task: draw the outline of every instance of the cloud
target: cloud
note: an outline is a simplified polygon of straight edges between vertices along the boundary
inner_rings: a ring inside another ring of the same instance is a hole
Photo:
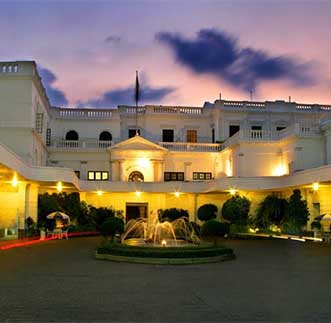
[[[179,34],[174,34],[167,32],[160,32],[156,35],[156,39],[170,47],[174,53],[177,61],[197,73],[207,73],[212,75],[233,85],[245,90],[254,90],[263,80],[274,80],[287,79],[293,82],[297,86],[305,86],[313,83],[310,64],[300,62],[296,58],[288,56],[273,56],[265,51],[248,47],[240,47],[237,39],[223,31],[212,29],[202,29],[197,34],[196,39],[188,39]]]
[[[54,84],[56,82],[57,78],[55,74],[50,70],[46,68],[39,66],[38,67],[38,71],[40,75],[48,97],[52,106],[66,106],[68,105],[68,101],[65,95],[65,93],[55,87]]]
[[[106,37],[104,41],[107,43],[112,44],[118,44],[122,41],[121,37],[114,35],[110,35]]]
[[[102,108],[114,108],[118,105],[135,105],[134,96],[135,91],[133,86],[127,88],[114,89],[104,92],[100,98],[97,98],[78,103],[77,106],[81,108],[85,107]],[[153,88],[149,86],[140,86],[140,100],[139,104],[143,104],[153,102],[153,103],[158,102],[163,100],[166,96],[175,91],[175,88],[167,87]]]

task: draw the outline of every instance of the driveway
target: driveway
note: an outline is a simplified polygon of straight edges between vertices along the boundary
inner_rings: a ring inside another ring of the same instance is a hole
[[[174,322],[190,322],[287,321],[331,322],[331,245],[274,240],[228,241],[227,244],[233,248],[237,256],[236,260],[221,263],[183,266],[165,266],[117,263],[94,260],[93,255],[94,249],[101,239],[97,237],[89,237],[49,242],[0,252],[0,321],[69,322],[153,321]]]

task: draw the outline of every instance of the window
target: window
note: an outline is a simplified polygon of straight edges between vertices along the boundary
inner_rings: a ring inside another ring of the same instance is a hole
[[[135,136],[138,131],[138,135],[140,135],[140,129],[129,129],[128,136],[128,138],[131,138]]]
[[[198,142],[197,141],[197,131],[195,130],[187,130],[187,142],[194,143]]]
[[[2,67],[2,72],[5,73],[7,72],[7,67],[8,66],[4,65]]]
[[[213,127],[212,132],[212,143],[215,143],[215,130]]]
[[[142,173],[138,171],[134,171],[129,175],[129,179],[127,179],[131,182],[142,182],[144,181],[144,177]]]
[[[110,141],[112,140],[112,136],[110,132],[106,131],[104,131],[100,133],[99,138],[100,141]]]
[[[280,131],[286,129],[286,127],[284,126],[277,126],[276,129],[276,131]]]
[[[165,142],[174,142],[174,130],[172,129],[163,129],[162,132],[162,141]]]
[[[257,131],[262,130],[262,126],[254,125],[252,127],[251,125],[251,130],[259,130]]]
[[[184,172],[164,172],[164,181],[184,181]]]
[[[51,145],[51,130],[49,127],[46,131],[46,145],[49,146]]]
[[[79,137],[77,132],[73,130],[69,131],[68,131],[65,137],[65,140],[71,140],[75,141],[73,140],[78,141],[79,139]]]
[[[230,125],[229,128],[229,137],[233,136],[235,134],[240,130],[240,126],[238,125]]]
[[[88,171],[88,180],[103,181],[109,180],[109,172],[107,171]]]
[[[43,113],[36,113],[35,126],[35,128],[38,133],[42,133],[43,131]]]
[[[212,178],[212,173],[210,172],[193,172],[193,180],[211,180]]]

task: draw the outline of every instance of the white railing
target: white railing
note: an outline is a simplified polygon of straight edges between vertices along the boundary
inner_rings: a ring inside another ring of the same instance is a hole
[[[272,130],[260,130],[242,129],[234,135],[226,140],[223,147],[228,147],[235,144],[240,140],[257,141],[272,141],[281,139],[292,135],[303,136],[315,136],[320,134],[319,125],[306,124],[302,124],[296,123],[280,131]]]
[[[154,113],[167,114],[177,114],[196,115],[201,115],[203,110],[203,108],[197,107],[186,107],[166,106],[148,106],[148,112]]]
[[[91,109],[86,109],[66,108],[53,108],[52,111],[60,117],[67,118],[86,118],[93,119],[108,118],[112,118],[113,113],[111,110]]]
[[[188,151],[209,152],[215,152],[223,150],[222,145],[218,144],[208,143],[197,143],[177,142],[159,142],[158,144],[164,148],[174,151]]]
[[[69,140],[57,139],[53,139],[50,146],[48,147],[55,148],[76,149],[105,149],[111,146],[114,143],[111,141],[103,141],[91,139],[85,140]]]

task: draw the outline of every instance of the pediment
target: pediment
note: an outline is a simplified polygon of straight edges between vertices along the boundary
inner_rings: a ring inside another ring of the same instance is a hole
[[[167,151],[167,149],[144,138],[138,135],[133,137],[114,145],[109,148],[109,151],[128,150],[145,150],[152,151],[150,150],[157,151],[163,151],[163,152]]]

